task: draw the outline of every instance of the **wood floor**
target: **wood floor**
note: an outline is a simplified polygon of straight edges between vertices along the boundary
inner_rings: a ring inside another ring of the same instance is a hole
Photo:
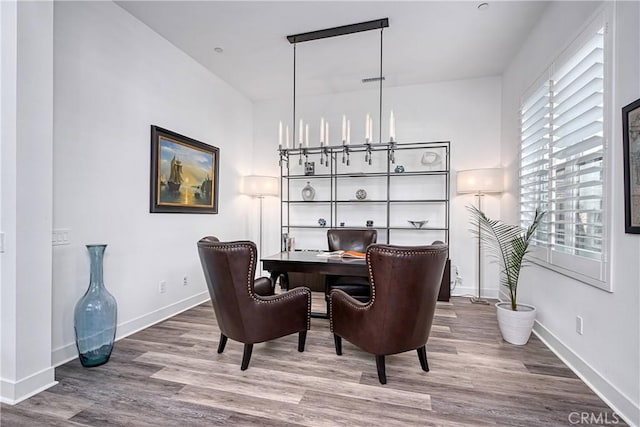
[[[431,372],[422,371],[415,351],[387,357],[387,386],[378,383],[374,358],[343,340],[343,356],[336,357],[327,319],[312,319],[305,352],[297,353],[297,335],[255,345],[249,369],[241,372],[242,344],[229,340],[223,355],[216,354],[219,333],[210,303],[204,304],[117,342],[110,361],[103,366],[85,369],[75,360],[56,369],[57,385],[15,406],[2,405],[0,409],[1,426],[179,426],[246,425],[269,426],[482,426],[486,425],[549,426],[570,425],[569,414],[585,412],[613,420],[613,412],[579,379],[534,336],[526,346],[512,346],[502,341],[496,323],[494,306],[471,305],[467,299],[454,299],[449,303],[439,303],[427,351]],[[314,299],[314,310],[322,310],[323,301]]]

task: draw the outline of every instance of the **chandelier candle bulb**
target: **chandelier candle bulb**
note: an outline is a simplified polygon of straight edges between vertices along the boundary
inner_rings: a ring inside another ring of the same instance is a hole
[[[278,134],[279,149],[282,149],[283,135],[282,125],[282,121],[279,121]]]
[[[370,118],[368,113],[367,112],[365,119],[365,142],[368,143],[370,139],[369,128],[369,122]]]
[[[305,126],[305,145],[308,149],[309,145],[309,126],[307,123]]]
[[[395,119],[394,114],[392,109],[390,112],[389,131],[389,138],[390,142],[394,142],[395,138]]]
[[[325,141],[328,146],[330,144],[329,135],[329,125],[327,120],[325,123]]]
[[[346,144],[349,145],[350,143],[350,120],[347,120],[347,129],[346,140]]]
[[[301,149],[303,142],[303,121],[304,120],[300,119],[299,132],[299,145]]]
[[[342,118],[342,140],[343,146],[346,142],[346,115],[343,115]]]
[[[320,126],[320,145],[322,146],[324,143],[324,124],[325,122],[323,117],[321,117]]]

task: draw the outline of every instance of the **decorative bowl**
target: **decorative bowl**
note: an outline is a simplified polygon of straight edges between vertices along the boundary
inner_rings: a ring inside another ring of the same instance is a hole
[[[419,229],[429,222],[429,220],[408,220],[408,221],[414,228]]]
[[[357,200],[365,200],[367,196],[367,194],[366,190],[362,189],[358,189],[355,194]]]
[[[427,152],[424,152],[421,158],[421,164],[425,166],[434,166],[440,163],[441,163],[442,159],[440,155],[438,153],[430,151],[425,151]]]

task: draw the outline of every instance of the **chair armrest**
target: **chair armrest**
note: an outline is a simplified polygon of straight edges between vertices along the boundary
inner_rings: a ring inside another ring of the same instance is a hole
[[[330,294],[330,323],[331,331],[337,333],[342,336],[340,332],[350,327],[353,322],[361,322],[363,317],[365,317],[371,308],[371,302],[364,303],[357,300],[340,289],[333,289]]]
[[[270,278],[265,277],[261,277],[254,280],[254,292],[261,296],[269,296],[274,294],[274,287]]]
[[[308,330],[310,326],[311,298],[311,291],[305,287],[300,287],[284,293],[267,296],[254,295],[255,304],[251,316],[250,322],[252,326],[250,333],[250,340],[253,342],[260,342],[297,332]]]
[[[330,293],[330,297],[334,300],[337,306],[347,306],[351,309],[362,310],[367,309],[365,308],[371,304],[365,303],[359,301],[344,291],[340,289],[332,289]],[[334,302],[331,303],[334,304]]]

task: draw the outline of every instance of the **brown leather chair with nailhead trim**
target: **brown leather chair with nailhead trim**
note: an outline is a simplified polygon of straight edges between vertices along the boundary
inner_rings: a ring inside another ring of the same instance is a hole
[[[334,335],[335,348],[338,355],[342,354],[342,337],[365,351],[375,355],[379,381],[386,385],[385,356],[417,349],[419,361],[423,370],[429,372],[426,354],[426,345],[431,329],[448,249],[447,245],[442,245],[407,247],[376,244],[368,246],[366,256],[371,286],[371,301],[362,303],[341,290],[335,289],[330,293],[330,328]]]
[[[247,369],[251,356],[253,344],[267,341],[295,333],[299,333],[298,344],[298,351],[304,351],[307,330],[310,328],[311,292],[308,288],[300,287],[278,295],[274,295],[271,280],[265,277],[254,279],[256,270],[257,254],[256,244],[248,241],[220,242],[217,238],[211,236],[201,239],[198,243],[198,251],[221,336],[217,352],[222,354],[228,338],[244,343],[244,352],[241,366],[241,370]]]
[[[327,230],[327,238],[329,251],[346,250],[351,250],[364,253],[370,244],[376,243],[377,239],[377,230],[373,229],[348,229],[331,229]],[[325,297],[327,305],[327,315],[329,310],[329,295],[333,289],[341,289],[349,295],[362,302],[368,302],[371,296],[370,291],[370,286],[368,278],[363,277],[341,276],[326,276],[326,286]]]

